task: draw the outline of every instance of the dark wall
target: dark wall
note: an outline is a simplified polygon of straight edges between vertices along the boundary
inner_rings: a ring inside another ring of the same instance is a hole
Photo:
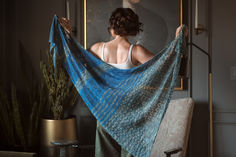
[[[48,40],[50,27],[52,19],[55,13],[56,13],[60,16],[64,15],[65,10],[63,4],[64,6],[64,1],[51,0],[49,1],[46,0],[34,1],[27,0],[21,1],[14,0],[10,1],[5,0],[1,0],[2,5],[1,6],[1,20],[1,27],[4,29],[1,29],[1,62],[3,65],[3,69],[4,73],[1,73],[1,77],[3,82],[9,84],[13,81],[19,89],[25,90],[22,84],[23,78],[20,76],[22,75],[21,64],[23,62],[28,62],[28,68],[34,72],[38,78],[40,76],[39,65],[40,55],[40,51],[45,52],[49,47]],[[22,55],[25,58],[21,58]]]
[[[206,27],[207,31],[199,35],[193,34],[193,42],[195,43],[205,50],[208,50],[208,31],[211,31],[210,42],[212,49],[212,61],[213,93],[213,118],[214,140],[214,156],[219,157],[232,157],[236,155],[236,152],[234,148],[236,136],[235,132],[236,130],[235,124],[236,108],[236,79],[232,76],[235,72],[236,60],[236,56],[234,44],[236,32],[236,23],[235,19],[236,11],[233,6],[236,6],[236,1],[232,0],[223,1],[217,0],[211,0],[210,2],[203,0],[199,0],[199,23],[204,25]],[[208,64],[207,57],[194,47],[193,50],[193,65],[192,69],[193,75],[193,97],[196,104],[193,118],[193,122],[191,131],[190,148],[190,156],[198,157],[200,156],[208,156],[208,116],[208,101],[207,97],[208,93],[207,86],[208,73],[207,64]],[[194,7],[194,1],[193,2],[193,9]],[[210,18],[208,17],[210,12]]]
[[[214,114],[214,122],[215,144],[215,152],[218,157],[223,156],[231,157],[236,156],[236,152],[235,147],[232,146],[236,144],[236,125],[236,86],[236,50],[235,45],[236,29],[236,21],[235,19],[236,11],[234,6],[236,6],[236,1],[232,0],[228,0],[223,2],[219,0],[217,1],[213,1],[212,8],[212,21],[213,25],[212,32],[213,38],[212,42],[213,50],[213,86],[214,94],[213,92]]]
[[[234,7],[236,6],[236,1],[232,0],[223,1],[219,0],[211,0],[211,2],[203,0],[199,0],[199,23],[203,24],[208,30],[200,35],[193,34],[193,41],[202,48],[208,50],[208,31],[212,31],[212,58],[213,80],[213,94],[214,116],[214,145],[215,155],[220,157],[224,156],[231,157],[235,156],[236,152],[234,148],[236,139],[235,115],[236,111],[236,81],[234,76],[236,67],[236,49],[234,45],[236,33],[236,23],[235,19],[236,11]],[[20,1],[14,0],[10,1],[4,0],[0,0],[0,16],[1,20],[0,31],[0,65],[2,68],[1,77],[1,81],[8,84],[14,81],[19,89],[24,90],[24,85],[22,85],[23,78],[21,78],[20,64],[19,57],[20,59],[19,45],[21,42],[27,57],[31,62],[32,67],[37,77],[40,77],[39,62],[39,58],[40,50],[44,51],[48,49],[48,38],[51,21],[55,13],[60,16],[65,16],[64,0],[42,0],[32,1],[28,0]],[[208,155],[208,83],[207,60],[206,56],[193,47],[192,65],[192,84],[192,95],[195,101],[195,108],[193,117],[188,155],[192,157],[204,157]],[[90,113],[84,105],[78,105],[70,111],[78,116],[79,136],[83,144],[88,145],[93,145],[95,120],[91,118]],[[78,7],[77,19],[78,33],[77,40],[82,41],[81,2],[78,0],[76,6],[72,6],[72,11],[74,7]],[[174,93],[174,98],[185,97],[190,96],[189,87],[187,91],[178,91]],[[208,12],[209,4],[213,10],[210,11],[211,19],[208,18]],[[213,24],[209,29],[209,21]],[[74,26],[74,17],[72,14],[72,20]],[[88,139],[85,138],[87,135]]]

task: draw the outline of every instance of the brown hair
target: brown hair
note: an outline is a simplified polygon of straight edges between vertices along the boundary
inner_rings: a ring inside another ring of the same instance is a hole
[[[133,36],[137,35],[140,31],[144,31],[141,28],[143,24],[139,22],[139,18],[138,16],[132,9],[128,8],[117,8],[117,9],[113,11],[111,16],[109,20],[109,25],[108,30],[110,33],[110,29],[113,29],[115,33],[116,34],[122,36]]]

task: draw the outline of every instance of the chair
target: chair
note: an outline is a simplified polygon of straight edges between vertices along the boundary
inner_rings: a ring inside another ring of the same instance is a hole
[[[170,102],[165,115],[164,116],[162,121],[153,146],[150,157],[185,157],[190,129],[192,116],[194,105],[193,100],[190,98],[184,98],[180,99],[177,99]]]
[[[39,156],[35,153],[27,152],[22,152],[8,151],[0,151],[0,157],[36,157]]]

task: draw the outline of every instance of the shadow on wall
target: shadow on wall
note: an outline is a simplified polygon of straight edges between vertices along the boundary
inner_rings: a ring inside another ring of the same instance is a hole
[[[191,152],[186,153],[190,156],[199,156],[204,157],[208,155],[208,142],[209,124],[209,110],[208,103],[206,102],[195,102],[195,105],[192,119],[192,123],[191,128],[189,146],[191,147],[187,150]]]
[[[20,72],[24,82],[24,85],[29,86],[31,84],[32,80],[37,79],[37,76],[33,67],[33,64],[32,64],[30,55],[27,52],[24,46],[23,47],[23,43],[19,40],[18,39],[19,49],[19,57],[20,63],[19,61],[20,67]]]

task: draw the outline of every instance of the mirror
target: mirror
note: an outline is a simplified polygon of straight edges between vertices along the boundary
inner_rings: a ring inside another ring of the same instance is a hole
[[[107,29],[109,22],[109,18],[112,12],[116,8],[121,7],[128,8],[132,8],[139,16],[140,20],[143,24],[143,32],[142,32],[136,36],[131,38],[130,42],[134,44],[141,44],[151,52],[156,53],[163,48],[170,42],[175,38],[176,28],[181,24],[183,20],[182,8],[182,0],[126,0],[104,0],[100,1],[94,0],[84,0],[84,46],[85,48],[89,47],[95,43],[103,41],[108,41],[112,39],[112,38]],[[184,81],[182,77],[179,77],[176,84],[175,90],[184,90]]]
[[[86,6],[87,7],[83,9],[86,11],[86,19],[85,19],[87,31],[83,33],[87,37],[85,41],[88,47],[97,42],[104,41],[110,41],[111,37],[107,30],[110,15],[115,8],[122,7],[126,8],[128,7],[133,9],[139,16],[140,20],[143,24],[143,31],[135,37],[130,40],[134,44],[141,44],[153,53],[157,52],[161,49],[167,44],[172,41],[175,36],[175,32],[177,27],[182,23],[181,6],[181,0],[175,0],[177,1],[169,0],[105,0],[101,1],[93,0],[85,0]]]

